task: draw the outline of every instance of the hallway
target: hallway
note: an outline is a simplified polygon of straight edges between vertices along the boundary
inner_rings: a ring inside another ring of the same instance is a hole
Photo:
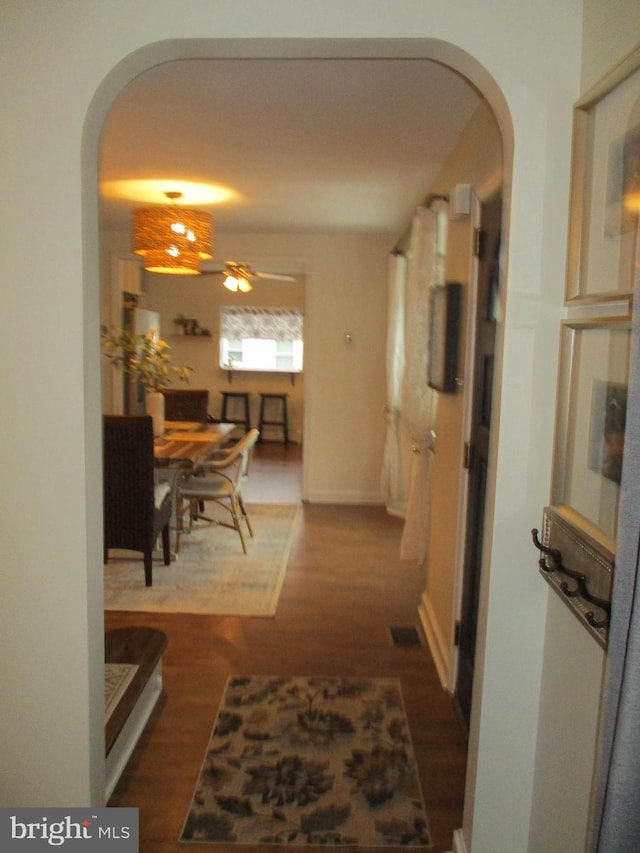
[[[435,851],[439,853],[450,850],[453,831],[461,826],[466,756],[465,737],[448,695],[443,691],[426,646],[393,647],[388,627],[398,625],[418,625],[417,607],[424,584],[422,568],[398,560],[398,546],[402,522],[387,515],[383,507],[304,505],[275,619],[107,612],[105,618],[106,629],[136,624],[165,630],[169,641],[164,660],[164,693],[108,805],[140,808],[140,853],[173,853],[184,848],[178,840],[228,675],[259,675],[394,676],[401,680]],[[300,500],[300,448],[267,443],[257,446],[244,492],[246,502],[265,500],[268,493],[277,501]]]

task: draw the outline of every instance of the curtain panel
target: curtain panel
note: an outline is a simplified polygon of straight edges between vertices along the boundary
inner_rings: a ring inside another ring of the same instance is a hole
[[[385,498],[387,511],[402,511],[405,499],[402,474],[400,438],[398,426],[400,413],[401,395],[405,361],[405,341],[404,336],[406,279],[407,275],[407,259],[403,254],[395,253],[389,256],[388,267],[388,278],[386,366],[385,440],[381,476],[381,490]]]
[[[430,510],[431,468],[430,432],[434,424],[436,399],[435,393],[427,384],[429,313],[429,292],[437,277],[437,215],[430,208],[420,207],[414,216],[411,233],[405,319],[405,363],[401,399],[401,410],[405,429],[411,440],[412,456],[408,497],[400,553],[401,559],[423,562],[427,548]]]

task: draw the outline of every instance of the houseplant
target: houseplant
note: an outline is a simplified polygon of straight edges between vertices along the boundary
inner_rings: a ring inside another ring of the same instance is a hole
[[[175,378],[184,382],[189,382],[192,368],[171,366],[170,345],[159,337],[157,329],[151,328],[144,334],[134,334],[120,327],[110,327],[103,325],[101,331],[103,353],[115,366],[131,376],[145,388],[145,410],[152,415],[154,423],[154,435],[161,435],[164,431],[164,399],[161,390]]]

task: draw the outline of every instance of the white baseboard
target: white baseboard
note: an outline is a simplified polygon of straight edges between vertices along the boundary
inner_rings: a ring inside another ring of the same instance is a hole
[[[309,493],[306,499],[311,503],[317,503],[353,505],[384,505],[384,501],[379,493],[334,491],[314,490]]]
[[[468,852],[462,828],[454,831],[453,842],[453,849],[452,853],[468,853]]]
[[[449,644],[443,636],[434,614],[432,606],[425,592],[423,592],[418,611],[422,627],[438,673],[442,686],[445,690],[449,690],[449,676],[450,656]]]

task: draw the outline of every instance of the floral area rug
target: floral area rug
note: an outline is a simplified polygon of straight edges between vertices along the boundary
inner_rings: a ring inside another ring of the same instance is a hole
[[[430,837],[399,681],[392,678],[278,678],[233,676],[228,681],[180,840],[201,843],[403,847],[429,847]]]

